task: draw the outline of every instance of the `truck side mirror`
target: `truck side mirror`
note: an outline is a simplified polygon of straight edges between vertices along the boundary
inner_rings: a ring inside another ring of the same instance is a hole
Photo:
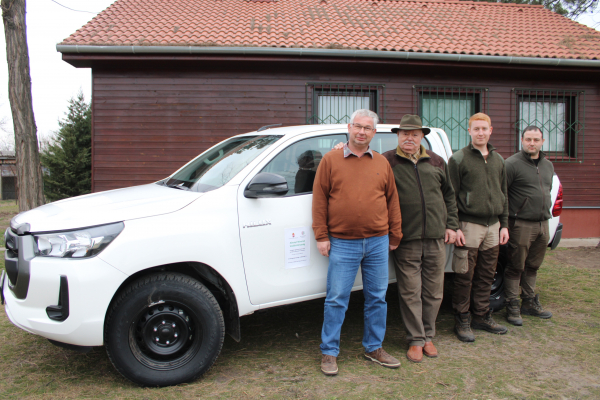
[[[247,198],[263,198],[284,196],[288,191],[288,185],[286,179],[280,175],[263,172],[256,175],[250,182],[244,191],[244,196]]]

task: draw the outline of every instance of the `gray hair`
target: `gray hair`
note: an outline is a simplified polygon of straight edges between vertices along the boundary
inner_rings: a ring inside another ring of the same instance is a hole
[[[367,117],[372,118],[374,124],[373,128],[376,128],[378,121],[378,117],[376,113],[370,110],[366,109],[359,109],[352,113],[352,114],[350,118],[350,124],[353,124],[354,122],[355,117],[359,116],[360,117]]]

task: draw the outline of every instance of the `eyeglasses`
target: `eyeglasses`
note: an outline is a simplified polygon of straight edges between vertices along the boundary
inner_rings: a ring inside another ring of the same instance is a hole
[[[365,130],[365,133],[369,133],[373,131],[374,129],[373,127],[369,126],[364,126],[357,124],[353,123],[352,125],[355,130],[360,131],[363,129]]]

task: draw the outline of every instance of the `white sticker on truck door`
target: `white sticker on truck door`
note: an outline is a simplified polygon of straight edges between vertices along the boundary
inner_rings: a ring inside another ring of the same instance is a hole
[[[288,269],[310,266],[310,246],[309,239],[310,241],[309,227],[299,227],[297,228],[290,228],[285,230],[285,268]]]

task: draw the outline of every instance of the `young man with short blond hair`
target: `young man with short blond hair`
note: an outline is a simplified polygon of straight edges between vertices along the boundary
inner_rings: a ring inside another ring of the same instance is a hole
[[[456,196],[460,229],[458,230],[453,258],[454,281],[453,308],[455,315],[455,332],[459,340],[466,342],[473,342],[475,338],[470,328],[485,330],[497,334],[507,334],[507,328],[496,323],[491,316],[489,297],[496,269],[500,245],[508,242],[508,204],[506,174],[503,158],[489,142],[493,130],[490,117],[483,113],[477,113],[470,118],[468,131],[472,142],[452,155],[448,163],[450,175]]]

